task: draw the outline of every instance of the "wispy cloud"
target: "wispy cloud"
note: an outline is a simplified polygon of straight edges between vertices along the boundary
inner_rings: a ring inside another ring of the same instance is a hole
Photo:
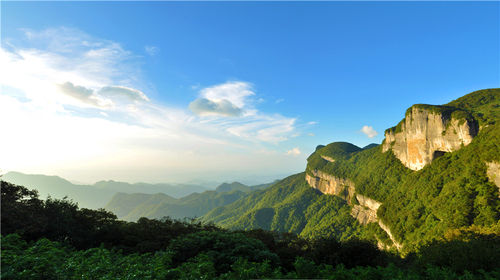
[[[287,152],[288,155],[297,156],[301,154],[301,152],[299,148],[297,147],[294,148],[288,151]]]
[[[255,95],[251,84],[247,82],[237,81],[230,81],[225,83],[203,88],[200,92],[199,98],[192,102],[193,112],[199,115],[215,115],[219,114],[225,116],[234,116],[239,115],[249,106],[248,99],[251,96]]]
[[[155,46],[145,46],[145,48],[144,48],[146,53],[151,56],[154,56],[159,53],[159,48]]]
[[[231,116],[237,116],[241,115],[248,105],[248,97],[256,94],[252,89],[250,83],[238,81],[231,81],[225,83],[201,89],[199,98],[190,103],[189,108],[196,114],[202,116],[212,115]]]
[[[361,132],[365,134],[367,137],[372,138],[378,135],[377,131],[374,130],[372,126],[368,126],[366,125],[362,127]]]
[[[264,166],[289,166],[290,160],[257,152],[263,149],[273,149],[275,143],[288,140],[297,132],[296,119],[273,113],[266,113],[259,111],[253,98],[258,95],[251,83],[240,81],[231,81],[199,89],[199,97],[184,108],[164,105],[148,97],[148,89],[141,74],[139,58],[116,42],[97,38],[75,29],[63,28],[54,28],[40,31],[24,30],[24,40],[10,40],[8,47],[0,47],[0,82],[2,89],[0,96],[0,119],[9,120],[2,128],[17,137],[1,137],[0,147],[8,147],[0,159],[0,167],[18,169],[30,168],[45,172],[39,168],[73,168],[92,169],[95,176],[103,178],[96,170],[100,168],[104,171],[114,167],[124,171],[127,177],[138,172],[163,172],[168,169],[179,174],[185,170],[202,170],[209,172],[239,168],[256,171]],[[144,167],[137,168],[138,161],[144,163]],[[208,167],[205,162],[219,162]],[[256,164],[257,158],[267,163]]]

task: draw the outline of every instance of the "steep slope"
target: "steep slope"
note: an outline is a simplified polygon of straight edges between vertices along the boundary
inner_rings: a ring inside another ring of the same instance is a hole
[[[309,158],[303,182],[296,178],[295,184],[291,182],[291,177],[262,192],[241,199],[225,207],[217,208],[204,216],[204,220],[213,221],[228,228],[252,228],[259,227],[319,236],[326,229],[335,233],[337,225],[324,220],[319,221],[310,216],[306,217],[309,207],[325,197],[339,199],[345,204],[340,208],[336,208],[341,203],[322,204],[315,209],[315,213],[340,213],[344,222],[353,225],[363,224],[367,227],[354,231],[369,235],[378,240],[381,247],[397,247],[400,251],[407,252],[436,238],[441,238],[455,229],[466,228],[477,230],[486,229],[500,232],[500,203],[498,186],[500,154],[500,88],[474,92],[442,106],[422,105],[412,106],[398,126],[388,130],[383,145],[362,149],[348,143],[340,142],[318,147]],[[320,192],[306,191],[305,186]]]
[[[435,106],[420,104],[413,106],[407,110],[405,119],[395,127],[386,130],[385,135],[385,140],[383,144],[383,152],[391,150],[402,163],[407,167],[413,170],[419,170],[436,158],[447,152],[455,151],[471,143],[473,138],[477,135],[478,126],[476,121],[468,111],[459,108],[448,106]]]
[[[324,192],[342,197],[352,204],[352,214],[363,222],[378,222],[379,226],[392,238],[395,245],[405,244],[409,249],[440,236],[454,228],[477,226],[494,227],[498,222],[500,215],[500,203],[498,199],[498,190],[495,186],[495,163],[500,161],[500,129],[498,125],[498,115],[500,94],[500,90],[486,90],[472,93],[444,106],[416,105],[409,109],[404,120],[394,128],[387,130],[383,146],[350,154],[349,158],[343,157],[333,162],[321,160],[321,150],[317,151],[309,158],[307,172],[311,186]],[[370,207],[360,196],[375,201],[378,207]],[[436,147],[443,152],[439,157],[429,155],[435,153]],[[423,137],[418,144],[411,142],[419,137]]]
[[[226,228],[239,229],[252,229],[259,228],[284,232],[294,232],[305,237],[322,236],[332,236],[342,240],[354,237],[360,237],[363,233],[363,228],[350,214],[350,209],[345,201],[335,196],[325,196],[307,185],[304,172],[284,179],[265,190],[254,192],[245,197],[225,206],[216,208],[202,217],[204,221],[214,222]]]

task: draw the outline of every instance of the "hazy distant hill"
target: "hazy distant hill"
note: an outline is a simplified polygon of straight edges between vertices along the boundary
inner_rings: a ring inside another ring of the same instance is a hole
[[[106,204],[117,192],[130,193],[143,193],[147,194],[162,193],[177,198],[196,192],[202,192],[207,189],[199,185],[177,184],[153,184],[141,183],[131,184],[122,182],[110,181],[100,181],[93,185],[77,185],[57,176],[52,176],[25,174],[18,172],[9,172],[2,176],[2,180],[16,184],[22,185],[32,189],[37,189],[42,199],[49,195],[54,198],[62,198],[66,196],[79,204],[80,207],[97,209],[98,208],[103,208]]]
[[[129,221],[135,221],[141,217],[156,218],[160,218],[167,216],[174,218],[189,218],[202,216],[212,209],[221,206],[229,204],[245,196],[254,191],[269,187],[272,183],[253,186],[247,186],[238,182],[224,183],[217,187],[215,191],[207,191],[200,193],[194,193],[178,199],[162,194],[133,194],[117,193],[106,206],[105,209],[115,213],[120,218]]]
[[[238,182],[234,182],[232,183],[224,183],[218,186],[216,189],[217,192],[228,192],[232,191],[237,190],[244,192],[249,192],[251,191],[264,189],[268,187],[274,183],[270,183],[256,185],[252,186],[248,186]],[[279,181],[280,180],[276,180],[275,182]]]
[[[207,190],[207,188],[198,185],[188,184],[171,184],[165,183],[153,184],[143,183],[141,182],[132,184],[124,182],[119,182],[110,180],[108,181],[99,181],[93,185],[101,189],[113,190],[117,192],[132,193],[147,193],[145,194],[163,193],[173,197],[178,198],[188,195],[195,192],[202,192]]]

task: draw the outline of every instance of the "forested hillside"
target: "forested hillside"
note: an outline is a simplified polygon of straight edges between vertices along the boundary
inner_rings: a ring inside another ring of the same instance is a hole
[[[253,186],[247,186],[238,182],[232,183],[224,183],[219,186],[213,191],[207,191],[199,193],[196,192],[180,198],[175,198],[162,193],[156,194],[148,194],[136,193],[132,194],[118,193],[108,202],[104,208],[114,213],[121,219],[128,221],[135,221],[142,217],[153,218],[159,218],[168,217],[176,219],[191,218],[200,217],[216,207],[227,205],[247,195],[254,190],[265,189],[272,184],[264,184]]]
[[[304,181],[304,174],[294,175],[266,190],[241,199],[229,205],[214,209],[202,218],[206,221],[212,221],[224,227],[249,229],[258,228],[294,232],[304,237],[329,235],[342,239],[357,237],[376,240],[381,247],[400,246],[400,251],[407,253],[417,250],[419,246],[451,236],[462,230],[486,233],[500,234],[500,210],[499,187],[495,183],[497,174],[489,167],[498,165],[500,158],[500,89],[491,89],[474,92],[442,106],[417,105],[407,110],[407,117],[415,110],[441,118],[443,125],[443,137],[446,141],[458,134],[457,129],[468,122],[473,138],[471,142],[448,152],[442,152],[420,170],[416,171],[407,168],[393,152],[390,143],[378,146],[370,146],[363,149],[348,143],[340,142],[318,147],[314,153],[309,157],[305,175],[308,182]],[[400,132],[411,125],[403,120],[397,126],[386,131],[386,135]],[[370,201],[373,209],[365,202],[358,199]],[[360,226],[356,218],[366,226]]]
[[[499,279],[500,241],[498,235],[460,232],[452,240],[430,244],[404,259],[379,250],[371,243],[354,240],[339,242],[334,238],[305,239],[289,233],[272,232],[263,230],[241,231],[228,231],[215,226],[194,221],[183,222],[169,219],[157,220],[142,218],[136,222],[119,221],[114,214],[101,210],[80,209],[71,201],[54,199],[40,200],[36,192],[0,180],[2,203],[1,230],[2,253],[0,278],[5,279],[224,279],[304,279],[311,278],[334,279]],[[302,174],[286,180],[301,179]]]

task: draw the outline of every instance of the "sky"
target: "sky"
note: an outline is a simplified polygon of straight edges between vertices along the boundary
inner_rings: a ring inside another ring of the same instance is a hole
[[[475,90],[500,87],[500,2],[9,2],[1,1],[0,95],[0,170],[58,175],[74,181],[89,183],[105,179],[133,182],[167,182],[240,181],[250,183],[265,182],[303,171],[308,157],[319,144],[344,141],[360,146],[382,142],[384,130],[398,123],[409,106],[416,103],[443,104]]]

